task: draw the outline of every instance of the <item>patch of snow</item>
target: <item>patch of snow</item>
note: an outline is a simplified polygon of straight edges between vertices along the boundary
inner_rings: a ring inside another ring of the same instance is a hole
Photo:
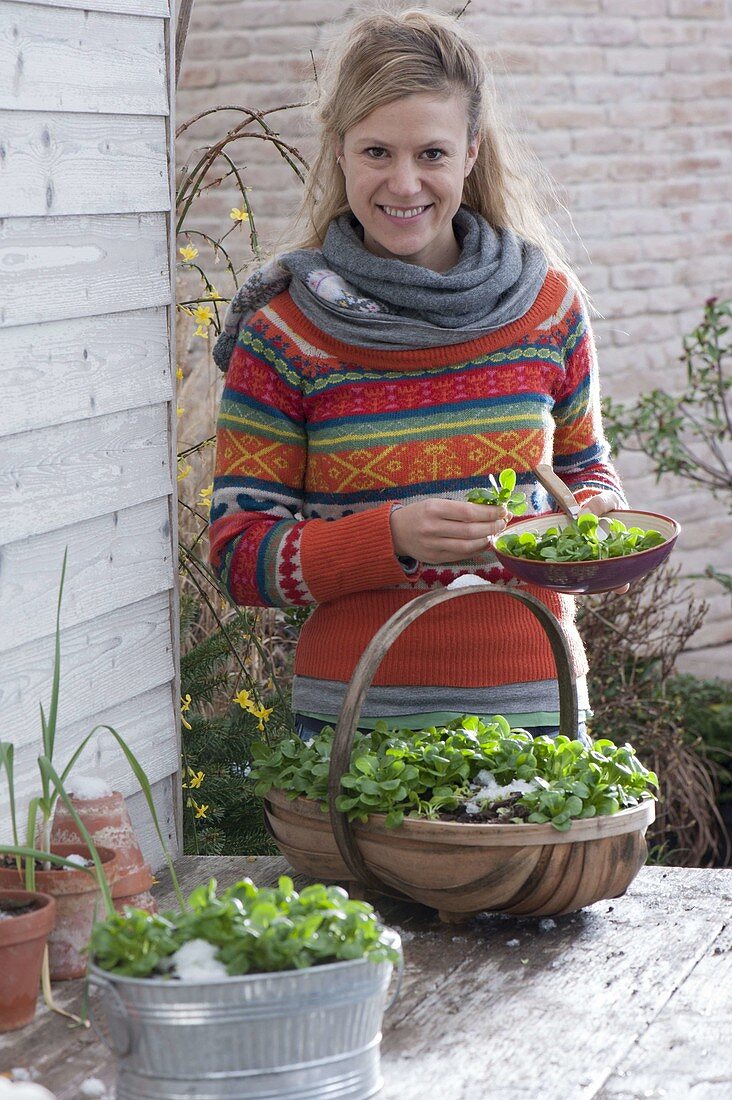
[[[556,927],[556,921],[550,918],[544,918],[538,922],[540,923],[538,926],[541,932],[546,932]]]
[[[106,1095],[106,1086],[99,1078],[91,1077],[84,1080],[80,1087],[81,1096],[92,1098],[99,1098]]]
[[[517,947],[520,943],[519,939],[515,938],[506,941],[506,946],[513,947]]]
[[[0,1100],[56,1100],[55,1095],[41,1085],[31,1081],[30,1078],[10,1080],[0,1077]]]
[[[402,942],[403,943],[411,942],[415,937],[415,932],[408,930],[403,930],[398,926],[393,924],[389,926],[399,935]]]
[[[470,784],[471,796],[470,802],[466,806],[466,812],[474,814],[480,812],[480,804],[491,803],[502,800],[511,794],[519,793],[523,794],[535,789],[540,785],[533,780],[522,780],[518,779],[503,785],[498,783],[493,773],[486,769],[482,769]]]
[[[456,589],[485,583],[485,581],[477,575],[467,573],[459,576],[452,581],[447,585],[447,589]]]
[[[28,1081],[32,1080],[32,1075],[29,1070],[23,1067],[16,1067],[11,1070],[11,1078],[15,1081]]]
[[[215,980],[227,976],[226,966],[215,958],[219,948],[201,939],[194,939],[185,944],[172,956],[173,964],[173,974],[182,980],[195,981]]]
[[[78,800],[90,800],[110,796],[113,792],[112,788],[104,779],[94,776],[77,775],[72,777],[67,784],[67,791]]]
[[[64,857],[67,861],[77,867],[88,867],[94,862],[81,855],[76,853],[72,853]],[[65,871],[72,871],[73,867],[64,866],[61,868]]]

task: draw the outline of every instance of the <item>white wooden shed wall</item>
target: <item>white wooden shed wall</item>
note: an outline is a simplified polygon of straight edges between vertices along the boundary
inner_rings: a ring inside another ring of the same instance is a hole
[[[166,0],[0,0],[0,736],[16,744],[17,791],[23,804],[36,792],[40,732],[39,701],[49,707],[55,607],[64,548],[69,550],[61,623],[62,674],[56,764],[62,766],[85,734],[97,723],[111,723],[130,744],[150,777],[164,830],[175,848],[180,824],[174,361],[171,198],[174,68],[170,11]],[[162,857],[138,788],[110,734],[100,734],[80,763],[83,772],[102,775],[126,795],[147,856],[158,867]],[[6,786],[0,779],[0,837],[9,835]]]

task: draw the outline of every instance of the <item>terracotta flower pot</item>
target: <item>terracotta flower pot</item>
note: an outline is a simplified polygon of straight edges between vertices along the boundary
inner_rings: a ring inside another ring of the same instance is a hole
[[[361,656],[346,693],[332,743],[329,782],[329,815],[314,802],[301,797],[291,800],[283,790],[271,790],[264,800],[268,825],[281,851],[296,870],[314,877],[348,881],[435,907],[444,921],[464,921],[484,910],[541,917],[571,912],[602,899],[622,895],[647,858],[645,832],[655,816],[654,801],[647,800],[614,814],[573,821],[565,833],[548,824],[480,824],[407,818],[398,828],[386,829],[384,814],[372,814],[366,825],[354,825],[334,804],[349,764],[363,702],[374,675],[389,647],[412,622],[438,603],[479,595],[517,600],[535,615],[546,633],[556,661],[560,696],[560,732],[574,739],[578,724],[577,695],[566,641],[558,621],[538,599],[516,589],[500,588],[477,579],[474,586],[429,591],[400,608],[377,632]]]
[[[132,825],[123,795],[117,791],[107,796],[86,799],[70,796],[74,807],[90,834],[94,843],[116,851],[118,858],[118,876],[112,887],[112,894],[115,907],[120,912],[125,904],[153,913],[158,910],[150,892],[153,881],[151,869],[144,859]],[[74,844],[82,840],[74,822],[65,805],[59,801],[54,816],[51,838],[54,843]]]
[[[94,876],[84,869],[75,870],[58,868],[50,870],[37,870],[35,878],[37,891],[53,896],[56,903],[56,923],[48,938],[50,973],[52,980],[63,980],[83,977],[86,971],[87,959],[87,946],[94,920],[104,916],[102,895]],[[0,867],[0,889],[18,889],[23,883],[23,877],[15,867]],[[99,846],[97,850],[103,865],[108,882],[112,885],[116,878],[116,852]],[[75,853],[90,859],[89,849],[81,844],[54,844],[50,845],[52,853],[65,857]]]
[[[0,914],[10,913],[0,920],[0,1033],[22,1028],[34,1018],[44,951],[48,937],[54,925],[56,906],[53,897],[43,893],[0,889]],[[18,913],[11,911],[18,906]]]

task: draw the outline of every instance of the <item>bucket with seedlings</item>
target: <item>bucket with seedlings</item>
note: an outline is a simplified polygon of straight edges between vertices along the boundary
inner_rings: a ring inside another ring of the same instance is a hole
[[[116,1100],[168,1100],[187,1097],[203,1100],[357,1100],[375,1095],[381,1087],[380,1060],[381,1025],[393,966],[402,962],[397,932],[382,927],[367,902],[353,900],[339,887],[314,884],[297,893],[291,879],[281,877],[277,888],[259,888],[246,879],[217,894],[215,880],[194,890],[186,906],[176,913],[154,914],[130,908],[96,925],[92,938],[89,982],[100,994],[91,1000],[93,1024],[118,1058]]]

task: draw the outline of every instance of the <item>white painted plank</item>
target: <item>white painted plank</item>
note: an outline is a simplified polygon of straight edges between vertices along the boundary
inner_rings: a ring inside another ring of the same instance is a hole
[[[171,850],[175,850],[175,832],[173,802],[180,781],[176,742],[177,715],[174,709],[170,684],[165,684],[81,722],[59,730],[55,759],[56,770],[61,772],[73,750],[97,723],[110,725],[120,733],[142,766],[153,789],[153,797],[162,831]],[[133,773],[116,741],[109,732],[100,730],[92,739],[88,748],[76,764],[75,773],[103,777],[114,789],[126,795],[131,818],[146,859],[157,869],[163,864],[163,856],[145,800]],[[17,779],[15,784],[19,826],[24,830],[28,801],[39,793],[39,777],[37,761],[41,743],[33,742],[16,749],[15,763]],[[12,833],[9,815],[4,810],[0,823],[0,843],[9,841]],[[7,806],[4,780],[0,780],[3,807]]]
[[[163,18],[171,14],[167,0],[42,0],[43,6],[86,10],[96,12],[109,12]],[[13,0],[19,4],[37,4],[37,0]]]
[[[20,4],[3,0],[0,4],[0,109],[97,112],[121,114],[168,114],[166,79],[165,20],[30,4]]]
[[[7,219],[0,223],[0,327],[38,323],[67,318],[113,313],[167,304],[171,302],[166,216],[161,214]]]
[[[170,593],[161,593],[61,632],[61,685],[59,707],[59,726],[69,725],[92,717],[104,709],[170,681],[175,673],[170,631]],[[4,737],[18,745],[37,742],[39,701],[48,709],[53,662],[54,636],[17,647],[4,655],[0,672],[0,727]]]
[[[165,864],[165,857],[161,847],[143,793],[139,792],[127,800],[130,817],[144,856],[154,872],[161,870]],[[175,805],[179,798],[179,778],[177,774],[159,780],[151,790],[158,820],[169,851],[175,859],[179,852],[176,834]]]
[[[0,545],[123,509],[144,501],[166,496],[172,491],[166,407],[158,405],[81,422],[11,436],[0,446]]]
[[[13,630],[0,631],[0,654],[46,635],[53,627],[57,594],[65,548],[69,547],[62,605],[62,622],[65,628],[91,620],[116,609],[169,589],[174,583],[168,498],[161,498],[0,547],[0,603],[2,621],[13,624]]]
[[[78,318],[7,329],[2,336],[2,355],[0,359],[0,436],[76,421],[173,399],[166,308],[160,307],[149,310],[138,310],[107,317]]]
[[[164,117],[7,111],[2,118],[0,146],[0,217],[151,212],[169,210],[166,123]]]
[[[130,747],[144,769],[150,783],[154,783],[178,770],[178,764],[173,733],[178,719],[173,706],[170,684],[163,684],[153,689],[59,729],[52,762],[60,775],[74,751],[96,725],[108,725],[115,729]],[[98,730],[74,767],[72,774],[98,776],[105,779],[114,789],[128,796],[139,790],[139,785],[116,740],[108,730]],[[40,782],[37,758],[42,751],[40,723],[37,718],[32,727],[34,735],[24,744],[15,745],[16,795],[22,817],[30,799],[38,794]],[[6,839],[9,834],[4,812],[0,824],[0,834]],[[0,780],[0,790],[5,800],[4,780]]]

